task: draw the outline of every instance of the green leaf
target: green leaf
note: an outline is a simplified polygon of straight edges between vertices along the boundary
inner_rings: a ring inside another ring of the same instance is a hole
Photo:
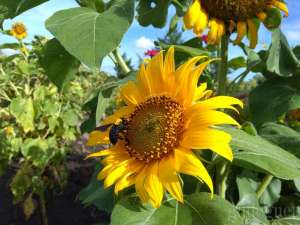
[[[134,12],[134,0],[120,0],[118,1],[114,1],[109,9],[100,14],[88,8],[74,8],[60,11],[56,13],[46,21],[46,27],[60,42],[64,46],[66,50],[88,66],[98,68],[103,58],[111,51],[118,46],[124,34],[132,23]]]
[[[294,182],[295,185],[299,193],[300,191],[300,177],[299,179],[295,179]]]
[[[60,90],[71,80],[73,79],[78,68],[80,64],[78,60],[67,52],[57,39],[52,39],[48,41],[44,47],[44,55],[41,60],[41,63],[48,77],[58,88]]]
[[[299,216],[295,216],[293,217],[289,217],[277,219],[272,221],[272,225],[299,225],[300,223],[300,218]]]
[[[34,130],[34,123],[35,113],[33,105],[33,102],[31,98],[26,98],[18,97],[14,99],[13,99],[10,105],[10,111],[12,114],[16,119],[18,123],[20,123],[26,133]]]
[[[120,201],[115,207],[112,213],[111,220],[111,225],[163,225],[172,225],[176,224],[181,225],[222,225],[226,224],[231,225],[243,225],[240,215],[232,204],[218,196],[211,197],[211,195],[207,193],[199,193],[185,196],[185,203],[181,204],[172,198],[165,200],[160,208],[154,208],[149,205],[140,205],[138,199],[135,197],[126,198]]]
[[[75,109],[69,109],[63,113],[62,116],[61,116],[64,123],[65,124],[69,126],[76,126],[78,123],[78,119],[79,119]]]
[[[154,27],[163,28],[165,24],[167,19],[169,4],[170,4],[170,0],[140,0],[139,3],[137,11],[138,13],[138,18],[137,18],[140,25],[145,26],[153,25]]]
[[[278,179],[273,178],[270,184],[269,184],[267,188],[262,195],[260,199],[260,204],[264,207],[270,207],[272,206],[280,199],[282,186],[282,182]]]
[[[300,178],[300,159],[291,154],[278,146],[275,145],[258,136],[254,136],[250,135],[243,131],[237,129],[229,128],[221,128],[223,129],[232,136],[231,145],[234,151],[234,159],[233,163],[239,166],[252,170],[265,173],[270,174],[276,177],[287,180],[291,180],[296,178]]]
[[[259,126],[264,123],[269,122],[273,122],[278,120],[278,118],[288,111],[292,109],[299,108],[300,106],[300,96],[296,89],[284,81],[275,79],[276,80],[270,80],[264,83],[256,88],[250,93],[249,100],[249,104],[250,110],[252,117],[254,123]]]
[[[39,168],[43,168],[46,167],[51,159],[55,154],[55,153],[50,147],[47,141],[39,138],[35,139],[31,139],[30,138],[26,139],[23,146],[22,147],[22,153],[23,155],[26,159],[31,161],[33,165]]]
[[[291,76],[296,69],[296,68],[300,66],[300,63],[290,47],[286,38],[282,32],[281,33],[280,29],[276,29],[273,33],[272,38],[272,43],[270,47],[269,52],[268,58],[266,63],[267,67],[267,70],[276,74],[280,76],[287,77]]]
[[[3,20],[9,18],[13,18],[25,11],[36,6],[48,1],[49,0],[0,0],[0,28],[2,25]]]
[[[229,68],[234,69],[232,70],[236,70],[247,66],[245,58],[241,56],[242,57],[237,57],[230,60],[228,63]]]
[[[182,45],[172,45],[173,46],[174,46],[176,52],[180,52],[188,55],[192,57],[202,55],[209,55],[209,52],[204,50],[202,50],[199,48]],[[171,47],[172,46],[167,44],[165,44],[160,42],[159,44],[163,49],[167,49]]]
[[[20,44],[18,43],[5,43],[0,45],[0,49],[12,49],[16,50],[20,48]]]
[[[244,225],[266,225],[270,224],[265,214],[263,209],[260,207],[255,190],[251,187],[251,178],[247,177],[246,174],[243,174],[237,177],[237,183],[239,191],[239,194],[240,198],[237,207],[241,212],[241,215],[244,221]]]
[[[99,123],[104,115],[105,113],[105,111],[108,107],[110,102],[113,89],[114,88],[109,88],[111,89],[104,90],[99,92],[98,98],[98,102],[96,112],[96,123]]]
[[[262,125],[261,129],[259,131],[260,135],[271,142],[277,145],[278,145],[286,150],[300,158],[300,133],[286,126],[275,123],[267,123]]]
[[[97,180],[97,174],[99,173],[100,167],[98,166],[95,171],[88,186],[81,190],[78,197],[81,202],[86,205],[91,205],[91,204],[96,206],[98,210],[103,210],[109,213],[111,213],[113,207],[114,201],[113,192],[112,188],[109,188],[105,189],[102,182]]]
[[[282,19],[282,16],[280,10],[276,8],[268,8],[267,11],[267,17],[264,22],[265,27],[269,29],[274,29],[279,27],[281,23]]]

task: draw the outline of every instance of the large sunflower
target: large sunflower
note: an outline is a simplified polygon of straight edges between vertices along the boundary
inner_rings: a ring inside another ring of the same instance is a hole
[[[121,95],[126,105],[104,120],[102,125],[117,124],[121,121],[122,127],[119,140],[109,148],[90,155],[87,157],[105,157],[102,161],[104,167],[97,177],[104,180],[104,186],[108,187],[114,185],[115,193],[134,184],[139,196],[143,202],[149,202],[155,207],[159,207],[162,201],[165,189],[180,202],[183,202],[182,184],[179,178],[180,173],[191,175],[208,185],[209,189],[213,192],[213,184],[210,176],[204,166],[194,152],[205,149],[210,149],[218,154],[231,161],[233,157],[229,143],[231,139],[230,135],[214,127],[215,125],[226,124],[239,125],[236,121],[226,114],[216,109],[223,108],[235,109],[233,105],[242,105],[241,101],[233,97],[221,96],[209,98],[211,92],[206,90],[206,84],[197,87],[198,80],[201,73],[210,62],[204,57],[199,56],[191,59],[182,65],[176,71],[174,60],[174,49],[170,48],[164,59],[162,52],[152,58],[146,66],[142,63],[136,82],[130,82],[121,89]],[[102,133],[101,129],[91,132],[87,145],[92,146],[102,144],[109,144],[109,130]],[[199,64],[202,60],[206,61]]]
[[[231,33],[236,28],[238,34],[235,43],[239,44],[247,33],[249,33],[250,47],[254,49],[257,44],[258,36],[259,21],[264,22],[268,15],[268,9],[277,8],[282,11],[288,16],[288,9],[285,3],[279,0],[206,0],[194,0],[184,17],[184,24],[187,29],[193,29],[194,33],[198,36],[202,34],[206,28],[209,28],[208,39],[208,44],[218,44],[222,36],[226,33]]]

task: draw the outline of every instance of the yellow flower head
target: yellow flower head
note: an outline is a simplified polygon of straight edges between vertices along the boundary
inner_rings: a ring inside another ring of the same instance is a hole
[[[14,23],[11,28],[10,33],[13,36],[19,40],[21,40],[27,37],[27,30],[24,24],[20,22],[16,22],[18,23]]]
[[[231,33],[235,28],[238,34],[234,44],[239,44],[248,32],[248,34],[250,41],[250,47],[254,49],[257,44],[258,28],[259,21],[264,21],[267,17],[267,11],[272,8],[277,8],[284,12],[287,17],[288,15],[288,9],[285,3],[284,3],[279,0],[208,0],[194,0],[184,17],[184,24],[187,29],[193,29],[194,33],[199,36],[203,33],[206,28],[209,28],[208,39],[208,44],[218,44],[222,36],[226,33]]]
[[[206,57],[199,56],[191,59],[176,69],[174,61],[174,48],[170,48],[165,57],[162,51],[151,59],[147,65],[142,64],[138,74],[136,82],[131,81],[121,89],[122,99],[126,102],[126,106],[117,111],[113,115],[106,118],[99,129],[91,133],[87,144],[91,146],[108,143],[117,126],[119,133],[119,138],[116,143],[109,148],[90,155],[87,157],[105,157],[102,161],[104,168],[98,175],[98,179],[104,179],[104,186],[108,187],[114,185],[115,193],[134,184],[138,195],[143,202],[149,202],[155,207],[160,207],[165,191],[167,191],[180,202],[183,202],[182,185],[179,178],[180,173],[194,176],[202,182],[206,183],[213,194],[213,184],[211,178],[206,169],[194,152],[205,149],[210,149],[227,159],[231,161],[233,157],[229,143],[231,139],[230,135],[213,127],[222,124],[230,124],[239,126],[235,120],[217,109],[224,108],[235,109],[233,105],[242,105],[241,101],[235,98],[225,96],[211,97],[211,91],[207,91],[205,83],[197,87],[199,77],[211,60],[207,60]],[[114,124],[111,129],[103,132],[102,126]]]

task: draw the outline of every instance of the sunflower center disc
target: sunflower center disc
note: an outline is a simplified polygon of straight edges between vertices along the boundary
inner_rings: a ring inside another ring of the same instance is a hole
[[[148,162],[159,159],[166,155],[179,145],[179,141],[183,130],[184,121],[183,120],[183,107],[176,102],[165,96],[159,96],[157,97],[152,97],[137,106],[133,114],[132,113],[127,122],[127,130],[125,135],[126,145],[126,149],[131,156],[144,161]]]
[[[210,15],[208,16],[219,19],[225,22],[229,22],[230,20],[237,21],[245,21],[249,18],[252,18],[256,16],[256,14],[265,10],[267,6],[267,0],[200,0],[202,8]]]
[[[23,34],[25,31],[25,29],[23,25],[15,25],[14,29],[17,34]]]

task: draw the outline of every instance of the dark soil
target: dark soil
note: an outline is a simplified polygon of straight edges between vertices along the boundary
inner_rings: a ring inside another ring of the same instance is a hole
[[[67,164],[70,173],[68,183],[64,190],[55,192],[47,193],[46,198],[47,206],[48,225],[92,225],[109,221],[109,215],[103,212],[98,211],[95,207],[86,207],[77,200],[77,196],[81,189],[88,185],[91,176],[93,172],[93,164],[82,160],[80,156],[80,163],[76,160],[69,160]],[[37,208],[33,216],[28,220],[25,219],[22,207],[19,205],[14,205],[12,202],[12,195],[9,189],[9,184],[14,173],[10,170],[6,175],[0,178],[0,225],[43,225],[40,207],[37,200]]]

